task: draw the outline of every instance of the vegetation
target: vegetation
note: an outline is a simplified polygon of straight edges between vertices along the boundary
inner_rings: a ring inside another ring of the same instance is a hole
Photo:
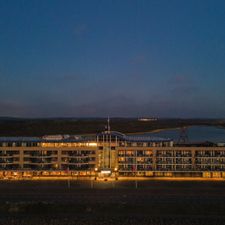
[[[107,118],[96,118],[76,119],[72,118],[66,119],[26,119],[22,119],[2,118],[0,121],[0,136],[40,136],[54,134],[81,134],[94,133],[99,132],[104,130],[107,123]],[[136,118],[112,118],[110,121],[110,125],[112,130],[116,130],[125,133],[146,132],[161,129],[173,128],[185,126],[200,125],[218,126],[225,127],[225,120],[205,119],[161,119],[154,121],[140,121]]]

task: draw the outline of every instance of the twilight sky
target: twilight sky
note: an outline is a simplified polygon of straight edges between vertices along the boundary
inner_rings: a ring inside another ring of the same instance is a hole
[[[0,0],[0,116],[35,117],[68,117],[123,116],[127,117],[146,116],[171,117],[225,117],[225,0],[102,0]]]

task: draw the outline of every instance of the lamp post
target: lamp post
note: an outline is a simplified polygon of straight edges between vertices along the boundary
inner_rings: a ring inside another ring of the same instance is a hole
[[[116,167],[114,168],[115,176],[115,180],[118,180],[118,168]]]
[[[97,180],[97,176],[98,168],[96,167],[94,168],[95,174],[95,180]]]
[[[138,188],[137,175],[137,165],[133,165],[133,170],[135,177],[135,188],[137,189]]]
[[[69,171],[69,167],[68,165],[66,172],[68,177],[67,181],[68,187],[69,190],[71,185],[70,182]]]
[[[115,176],[114,185],[113,187],[115,188],[116,186],[116,182],[118,179],[117,175],[118,169],[116,166],[114,169]]]

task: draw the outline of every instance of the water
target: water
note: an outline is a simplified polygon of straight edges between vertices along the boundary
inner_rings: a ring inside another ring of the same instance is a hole
[[[215,142],[225,142],[225,129],[216,127],[206,126],[191,126],[193,127],[189,127],[187,131],[188,135],[188,138],[190,142],[202,142],[206,141]],[[180,129],[172,129],[170,130],[166,130],[158,132],[153,133],[149,134],[152,136],[159,137],[170,138],[176,141],[179,139]]]

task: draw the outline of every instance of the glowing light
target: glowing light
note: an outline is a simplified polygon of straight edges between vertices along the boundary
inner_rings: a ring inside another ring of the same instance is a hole
[[[95,142],[91,143],[88,143],[88,146],[97,146],[97,143],[93,143]]]
[[[111,171],[109,170],[103,170],[102,169],[101,174],[111,174]]]

